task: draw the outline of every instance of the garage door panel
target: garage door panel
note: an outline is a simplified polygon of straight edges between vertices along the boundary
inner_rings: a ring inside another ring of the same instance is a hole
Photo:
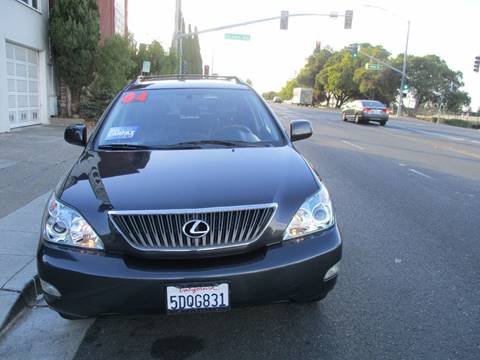
[[[38,68],[38,52],[16,45],[6,43],[6,56],[8,97],[9,113],[9,121],[11,127],[21,126],[39,123],[39,108],[40,104],[39,97]]]
[[[17,107],[16,102],[16,95],[9,95],[8,98],[8,105],[10,109],[15,109]]]
[[[18,77],[27,77],[27,67],[26,65],[17,63],[15,66],[16,71],[15,74]]]
[[[25,62],[26,60],[26,50],[28,50],[19,46],[14,46],[15,54],[15,60]]]
[[[15,76],[15,66],[13,62],[7,62],[7,75],[10,76]]]
[[[28,77],[30,78],[34,78],[34,79],[38,78],[38,66],[34,65],[29,65],[28,68]]]
[[[38,82],[36,81],[31,81],[27,82],[29,83],[29,92],[32,93],[37,93],[38,91]]]
[[[9,114],[9,121],[11,125],[15,124],[17,122],[16,119],[16,112],[14,111],[10,111]]]
[[[11,79],[9,79],[8,78],[7,83],[8,92],[15,92],[16,90],[15,84],[15,80]]]
[[[17,84],[16,91],[19,92],[28,92],[27,87],[27,81],[25,80],[17,80],[16,83]]]
[[[6,46],[6,55],[8,59],[14,59],[14,46],[11,44],[7,43]]]
[[[31,64],[38,64],[38,53],[32,50],[28,50],[28,62]]]

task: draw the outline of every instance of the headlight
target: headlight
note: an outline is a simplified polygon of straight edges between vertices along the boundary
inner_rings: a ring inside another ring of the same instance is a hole
[[[284,234],[283,240],[285,240],[305,235],[326,229],[332,226],[334,222],[334,217],[332,205],[328,192],[324,186],[320,182],[321,190],[310,197],[303,203],[294,216],[287,228]]]
[[[54,243],[61,244],[90,249],[98,249],[103,250],[103,243],[91,227],[77,211],[61,203],[52,195],[47,206],[47,212],[44,230],[44,236],[47,241]]]

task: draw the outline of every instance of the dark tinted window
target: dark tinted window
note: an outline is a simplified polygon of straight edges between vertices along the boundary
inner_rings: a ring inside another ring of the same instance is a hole
[[[386,106],[382,103],[378,101],[362,101],[362,105],[365,107],[384,107]]]
[[[157,90],[138,90],[125,93],[117,102],[105,121],[100,132],[97,144],[102,145],[117,143],[139,144],[150,146],[166,146],[185,142],[214,140],[231,141],[270,145],[283,145],[284,139],[272,117],[256,94],[250,90],[230,89],[159,89]]]

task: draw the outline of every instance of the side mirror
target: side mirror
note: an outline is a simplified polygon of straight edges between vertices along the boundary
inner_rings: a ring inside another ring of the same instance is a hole
[[[312,129],[311,124],[308,120],[294,120],[290,122],[290,137],[292,142],[295,141],[305,139],[310,137],[313,133]]]
[[[87,130],[86,125],[81,124],[77,124],[75,125],[71,125],[66,128],[64,133],[64,137],[65,141],[71,144],[81,146],[85,146],[87,142]]]

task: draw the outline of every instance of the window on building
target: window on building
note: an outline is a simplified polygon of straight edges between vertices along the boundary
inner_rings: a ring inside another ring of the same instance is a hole
[[[115,32],[121,34],[121,35],[125,35],[125,0],[115,0],[114,5],[115,11],[114,16],[114,20]]]
[[[42,0],[17,0],[35,9],[40,11],[40,1]]]

